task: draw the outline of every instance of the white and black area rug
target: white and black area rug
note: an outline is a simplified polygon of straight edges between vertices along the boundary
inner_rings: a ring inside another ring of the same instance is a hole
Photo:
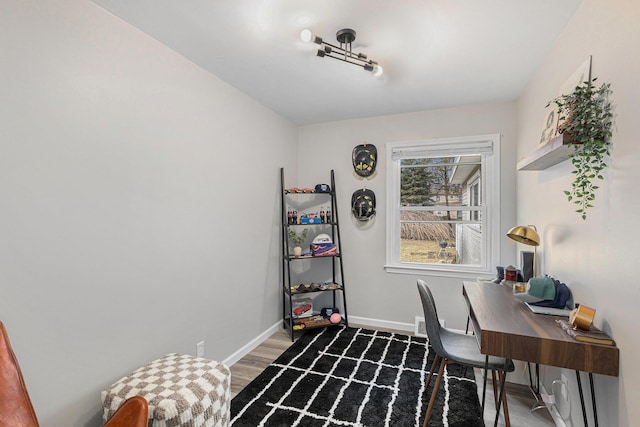
[[[429,350],[424,338],[374,331],[365,329],[333,327],[308,331],[281,356],[231,401],[232,426],[283,426],[320,427],[349,426],[388,427],[421,426],[435,379],[426,394],[423,388],[435,353]],[[472,368],[464,376],[462,367],[450,364],[444,374],[429,426],[469,427],[483,425]]]

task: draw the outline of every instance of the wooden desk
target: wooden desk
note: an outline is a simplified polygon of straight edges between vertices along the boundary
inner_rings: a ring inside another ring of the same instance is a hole
[[[619,349],[615,346],[601,345],[577,341],[571,337],[554,322],[560,317],[532,313],[520,300],[513,297],[513,292],[510,287],[491,283],[463,282],[463,295],[469,310],[469,315],[480,349],[483,354],[576,370],[585,424],[587,425],[581,381],[579,371],[588,372],[591,386],[592,402],[595,424],[598,425],[592,374],[600,374],[618,377],[619,367]]]
[[[520,300],[513,297],[512,291],[508,286],[474,282],[463,282],[463,293],[469,312],[474,331],[478,339],[481,352],[485,354],[587,372],[613,376],[618,376],[619,366],[619,349],[615,346],[610,346],[580,342],[571,337],[554,322],[560,317],[532,313]]]

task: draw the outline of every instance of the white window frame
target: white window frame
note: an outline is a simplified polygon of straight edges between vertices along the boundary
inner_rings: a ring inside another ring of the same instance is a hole
[[[481,182],[481,178],[480,174],[475,173],[467,187],[469,194],[469,206],[481,206],[483,198]],[[477,215],[478,211],[472,211],[470,217],[475,220],[477,220]],[[476,186],[477,188],[479,200],[475,199],[473,191]]]
[[[450,277],[476,278],[480,275],[493,274],[500,254],[500,151],[501,134],[496,134],[436,139],[417,141],[391,142],[386,144],[387,166],[387,179],[386,258],[385,271],[389,273],[414,274],[426,274]],[[481,193],[485,208],[482,213],[483,240],[482,244],[483,262],[480,266],[473,266],[456,264],[416,263],[400,262],[400,160],[400,156],[432,156],[438,154],[455,156],[463,150],[482,148],[485,152],[482,156],[481,181]]]

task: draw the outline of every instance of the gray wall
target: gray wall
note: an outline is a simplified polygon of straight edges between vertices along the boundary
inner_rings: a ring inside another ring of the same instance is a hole
[[[0,319],[6,324],[42,426],[99,426],[100,390],[135,368],[172,351],[194,354],[197,341],[205,340],[207,357],[223,360],[276,322],[279,314],[279,215],[278,190],[279,166],[285,166],[292,178],[297,174],[297,127],[89,1],[3,0],[0,15],[0,136]]]
[[[415,281],[419,276],[432,285],[440,314],[451,328],[465,329],[466,311],[462,296],[462,277],[441,277],[426,273],[420,276],[386,273],[383,268],[385,263],[386,173],[385,143],[389,142],[498,133],[502,134],[501,173],[502,208],[501,213],[501,260],[506,263],[515,263],[515,246],[504,236],[515,220],[515,103],[501,103],[489,105],[474,106],[336,122],[301,127],[299,150],[299,181],[301,186],[326,181],[327,170],[334,169],[336,175],[348,301],[350,316],[413,324],[415,316],[422,314]],[[362,228],[349,212],[352,192],[365,186],[376,193],[377,211],[374,223]],[[364,142],[376,145],[378,152],[377,176],[369,180],[358,179],[354,174],[351,158],[353,147]]]
[[[638,82],[640,71],[640,58],[637,54],[640,37],[640,8],[636,2],[624,0],[607,1],[585,0],[568,26],[564,31],[518,102],[518,157],[526,156],[537,147],[544,117],[544,105],[558,94],[559,88],[588,56],[592,55],[592,76],[598,77],[598,82],[611,82],[616,113],[613,150],[604,182],[596,193],[595,207],[589,211],[586,222],[582,220],[562,193],[572,185],[571,163],[567,161],[542,172],[518,172],[517,197],[518,224],[536,224],[542,240],[538,253],[542,263],[542,272],[553,274],[571,287],[575,300],[597,309],[595,323],[612,334],[620,349],[620,378],[595,376],[600,424],[610,426],[635,426],[640,424],[640,391],[637,386],[640,380],[637,358],[640,353],[636,321],[638,315],[636,307],[640,297],[636,274],[638,261],[637,245],[640,240],[640,232],[635,222],[640,205],[636,187],[640,181],[640,153],[638,142],[640,138],[640,92]],[[545,383],[547,387],[563,373],[570,380],[571,420],[574,426],[582,425],[581,415],[574,373],[545,368]]]
[[[279,246],[278,167],[285,166],[289,184],[309,185],[328,181],[328,170],[336,169],[350,312],[350,316],[408,324],[420,313],[414,276],[384,273],[385,142],[492,133],[502,133],[502,234],[515,224],[536,224],[541,234],[541,270],[567,281],[579,301],[597,308],[596,323],[611,332],[621,349],[621,378],[596,377],[601,424],[631,426],[640,420],[638,372],[633,365],[640,348],[633,323],[640,294],[632,269],[637,261],[633,245],[639,238],[632,216],[640,207],[634,188],[639,179],[637,139],[640,135],[637,75],[640,10],[631,0],[585,1],[517,103],[487,105],[322,124],[298,128],[90,2],[79,0],[8,0],[0,17],[0,94],[0,318],[8,327],[42,426],[98,426],[99,390],[136,367],[172,351],[194,353],[196,341],[206,340],[206,356],[224,360],[273,325],[278,320]],[[557,95],[558,87],[591,53],[594,75],[612,83],[617,114],[612,165],[587,221],[581,221],[561,192],[570,185],[570,164],[564,163],[544,172],[515,172],[515,161],[537,147],[546,102]],[[460,279],[423,275],[432,285],[442,314],[450,327],[463,328],[466,314],[462,301]],[[363,184],[377,192],[379,209],[375,223],[365,231],[349,220],[350,194]],[[353,175],[350,160],[352,147],[365,141],[379,146],[378,175],[371,181],[358,181]],[[502,264],[515,263],[518,247],[504,237],[500,247]],[[575,385],[571,384],[573,425],[581,425]],[[544,368],[546,386],[562,372]]]

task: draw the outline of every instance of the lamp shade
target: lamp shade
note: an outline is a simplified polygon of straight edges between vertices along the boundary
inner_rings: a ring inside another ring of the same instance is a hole
[[[538,246],[540,242],[540,238],[537,232],[533,226],[517,226],[508,231],[507,236],[513,240],[526,245],[533,246]]]

